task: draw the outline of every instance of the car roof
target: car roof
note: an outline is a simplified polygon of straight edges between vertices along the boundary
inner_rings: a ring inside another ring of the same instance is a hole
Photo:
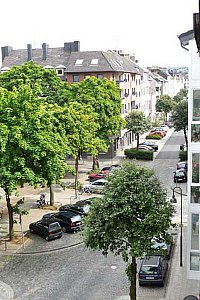
[[[56,214],[59,216],[59,215],[63,215],[69,217],[73,217],[79,215],[78,213],[68,210],[66,211],[60,211]]]
[[[92,183],[101,182],[107,182],[107,180],[103,178],[102,179],[98,179]]]
[[[145,256],[145,258],[143,260],[142,265],[147,266],[151,265],[152,266],[156,266],[160,263],[159,262],[161,256],[153,255],[155,256]]]

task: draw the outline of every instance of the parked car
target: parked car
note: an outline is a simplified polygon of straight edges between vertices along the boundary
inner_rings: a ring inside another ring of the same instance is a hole
[[[108,174],[110,173],[108,172],[114,171],[112,170],[116,170],[115,169],[120,167],[120,165],[116,164],[114,164],[110,166],[106,166],[101,169],[101,173]]]
[[[139,285],[141,285],[139,286],[151,284],[150,285],[154,284],[158,284],[159,285],[164,286],[164,284],[168,267],[168,265],[167,261],[164,256],[154,255],[156,256],[145,256],[145,257],[142,261],[139,271],[139,277],[138,275]]]
[[[91,182],[96,180],[99,179],[105,178],[106,174],[104,173],[98,173],[94,174],[96,173],[92,173],[88,175],[89,182],[90,180]]]
[[[166,259],[170,259],[171,254],[172,250],[173,242],[173,238],[170,239],[172,240],[168,243],[165,242],[153,241],[154,242],[152,246],[152,249],[155,250],[154,256],[155,255],[160,255],[165,256]]]
[[[83,191],[88,191],[92,193],[102,193],[103,189],[105,186],[107,182],[107,180],[105,179],[99,179],[95,181],[88,184],[83,185]]]
[[[187,171],[187,162],[185,161],[181,161],[177,163],[176,166],[176,170],[183,169]]]
[[[83,215],[87,215],[89,213],[89,209],[90,205],[94,200],[99,199],[96,197],[91,197],[91,198],[80,200],[73,204],[68,204],[64,205],[59,208],[59,211],[72,211],[82,216]]]
[[[48,220],[44,219],[46,220],[40,220],[36,222],[30,224],[29,227],[30,233],[35,233],[41,236],[47,240],[47,241],[62,237],[62,230],[60,225],[57,221],[53,220]]]
[[[139,149],[149,151],[153,151],[155,150],[151,147],[146,145],[139,145],[138,148],[136,147],[132,149]]]
[[[167,125],[163,124],[164,125],[160,125],[160,128],[163,128],[167,133],[169,129],[169,127]]]
[[[58,211],[60,212],[52,213],[48,213],[44,215],[43,215],[42,219],[45,220],[53,220],[59,223],[61,227],[63,232],[72,232],[77,231],[81,229],[82,223],[81,216],[78,214],[74,212],[70,211]]]
[[[163,133],[165,137],[167,133],[166,129],[165,129],[161,127],[158,127],[153,130],[158,131],[164,132]]]
[[[165,135],[164,131],[152,130],[151,130],[148,135],[159,135],[163,138]]]
[[[144,142],[139,144],[139,145],[143,145],[150,146],[152,148],[153,148],[154,151],[157,151],[158,149],[158,145],[153,141],[144,141]]]
[[[175,171],[174,174],[174,183],[181,182],[187,182],[187,171],[184,169],[179,169]]]

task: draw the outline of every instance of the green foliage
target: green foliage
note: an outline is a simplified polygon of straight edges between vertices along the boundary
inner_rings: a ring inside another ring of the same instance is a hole
[[[147,134],[146,139],[151,139],[158,140],[162,139],[162,136],[157,134],[153,135],[148,135]]]
[[[116,170],[113,176],[108,176],[108,182],[105,187],[103,197],[93,201],[90,207],[90,214],[84,220],[83,236],[85,245],[93,250],[100,250],[105,255],[110,251],[117,255],[121,255],[126,264],[130,265],[133,257],[139,257],[143,256],[144,252],[148,253],[151,248],[153,238],[160,238],[165,241],[168,235],[167,232],[171,224],[171,220],[174,213],[173,205],[167,199],[167,193],[159,180],[155,175],[152,169],[142,167],[130,162],[125,162],[121,168]],[[130,274],[130,269],[127,265],[129,271],[128,274],[130,281],[133,274]]]
[[[188,102],[184,100],[180,101],[179,101],[174,108],[172,114],[172,118],[174,125],[175,131],[179,131],[182,130],[187,129],[188,123]]]
[[[113,82],[109,80],[105,79],[98,79],[95,77],[87,77],[84,81],[71,85],[71,95],[70,97],[71,101],[74,101],[83,105],[90,105],[92,108],[94,113],[96,114],[95,121],[98,125],[97,136],[101,140],[101,144],[105,149],[105,145],[109,145],[111,143],[110,136],[118,136],[120,131],[124,126],[124,122],[121,116],[121,104],[120,91],[118,86]]]
[[[180,151],[179,152],[179,160],[182,161],[187,161],[187,151],[182,150]]]
[[[171,112],[173,109],[175,104],[172,98],[168,95],[165,95],[161,96],[159,100],[156,103],[156,111],[159,112],[164,112],[166,117],[165,118],[167,121],[167,113]]]
[[[139,111],[132,111],[132,112],[128,114],[125,118],[126,123],[126,127],[127,129],[135,134],[142,134],[144,133],[151,128],[151,124],[148,118],[146,118],[143,112]]]
[[[129,148],[131,149],[125,149],[124,153],[126,157],[126,158],[133,159],[149,160],[153,160],[153,151],[147,151],[139,149]]]
[[[186,89],[181,89],[180,92],[176,93],[178,94],[174,96],[173,99],[175,102],[179,102],[186,99],[183,98],[187,98],[188,90]]]

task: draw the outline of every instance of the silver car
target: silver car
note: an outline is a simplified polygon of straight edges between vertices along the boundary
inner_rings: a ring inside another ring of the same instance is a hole
[[[83,191],[93,193],[102,193],[103,189],[107,182],[107,180],[105,179],[99,179],[95,181],[90,183],[83,186]]]

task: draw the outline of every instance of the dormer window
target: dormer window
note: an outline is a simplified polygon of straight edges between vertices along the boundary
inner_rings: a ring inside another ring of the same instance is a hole
[[[62,69],[56,69],[56,72],[58,76],[63,76],[64,74],[64,70]]]
[[[64,74],[64,70],[67,68],[63,65],[59,65],[55,68],[56,70],[56,72],[58,76],[63,76]]]

